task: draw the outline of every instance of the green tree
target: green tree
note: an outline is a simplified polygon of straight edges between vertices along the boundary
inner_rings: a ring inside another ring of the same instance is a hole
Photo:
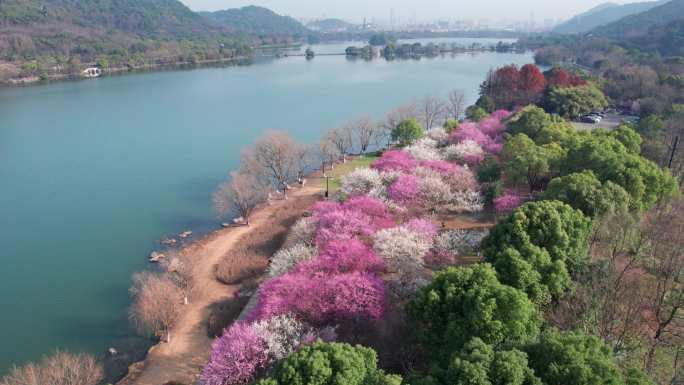
[[[450,268],[436,273],[431,283],[419,291],[408,306],[409,317],[414,325],[418,337],[432,358],[443,363],[447,361],[453,353],[460,350],[467,342],[476,337],[489,344],[495,345],[506,342],[522,342],[531,340],[537,335],[541,319],[536,307],[523,292],[499,282],[492,266],[488,264],[480,264],[466,268]]]
[[[554,121],[551,115],[547,113],[541,108],[534,106],[527,106],[510,118],[508,122],[508,132],[512,135],[525,134],[534,141],[543,129],[551,125]]]
[[[640,120],[636,127],[637,132],[641,135],[647,138],[654,139],[659,137],[663,133],[665,128],[665,124],[662,118],[658,115],[650,115]]]
[[[551,87],[545,94],[541,103],[548,111],[570,119],[575,119],[592,111],[605,108],[608,104],[607,100],[601,91],[595,86],[591,84],[574,87]]]
[[[629,194],[621,187],[609,181],[604,186],[590,169],[580,172],[561,177],[554,178],[549,184],[546,190],[542,196],[544,199],[562,201],[579,210],[589,217],[594,218],[607,212],[608,210],[620,207],[628,207],[630,198]]]
[[[455,119],[451,118],[448,118],[444,123],[443,127],[447,133],[450,133],[459,127],[459,121]]]
[[[504,350],[497,350],[492,346],[485,343],[480,338],[472,338],[461,351],[455,354],[450,360],[447,369],[433,367],[429,375],[417,381],[410,381],[412,385],[529,385],[538,385],[542,384],[528,365],[527,355],[518,349]]]
[[[499,180],[501,176],[502,171],[502,167],[498,160],[494,156],[490,155],[486,155],[484,160],[481,162],[479,167],[477,171],[478,173],[478,181],[481,183],[490,183]]]
[[[634,129],[627,125],[622,124],[616,129],[610,132],[609,136],[611,136],[623,144],[623,145],[630,154],[639,155],[641,152],[642,138]]]
[[[669,199],[677,194],[677,182],[668,171],[659,169],[657,165],[636,154],[630,153],[621,142],[609,134],[599,132],[592,135],[577,135],[568,141],[566,158],[560,164],[560,173],[565,175],[590,169],[602,183],[610,181],[622,187],[630,194],[632,207],[643,210],[653,207],[660,199]]]
[[[558,163],[564,156],[563,150],[559,145],[555,143],[540,146],[523,133],[521,133],[507,139],[502,152],[502,157],[505,161],[506,167],[506,175],[509,181],[515,183],[526,183],[532,192],[535,188],[543,188],[543,181],[548,180],[558,172]]]
[[[525,204],[509,215],[501,219],[481,244],[486,260],[493,264],[502,282],[525,291],[537,303],[544,303],[552,297],[561,295],[571,284],[570,275],[583,271],[588,263],[588,236],[591,229],[591,221],[579,211],[560,201],[540,201]]]
[[[467,107],[465,112],[466,118],[466,119],[474,122],[478,122],[482,119],[488,115],[488,113],[482,108],[478,106],[474,105]]]
[[[303,347],[280,362],[269,377],[262,379],[255,384],[260,385],[400,385],[402,380],[400,376],[387,374],[377,368],[377,354],[372,349],[359,346],[353,346],[343,343],[329,343],[317,342],[312,345]]]
[[[419,124],[415,118],[411,118],[401,122],[392,130],[391,134],[392,140],[397,141],[403,146],[408,145],[419,139],[423,137],[425,133],[423,127]]]
[[[555,330],[551,330],[542,334],[537,342],[528,345],[522,348],[528,355],[529,362],[535,373],[546,384],[581,385],[621,385],[626,383],[621,371],[617,365],[613,356],[612,350],[597,337],[583,334],[579,332],[559,332]],[[644,378],[631,373],[630,381],[641,381],[636,383],[644,384]]]
[[[484,95],[478,98],[475,105],[483,109],[485,112],[490,113],[494,112],[496,109],[496,103],[490,96]]]

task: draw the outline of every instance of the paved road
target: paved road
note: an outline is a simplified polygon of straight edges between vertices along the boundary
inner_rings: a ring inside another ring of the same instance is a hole
[[[621,122],[625,119],[630,118],[630,116],[623,115],[617,114],[607,114],[603,120],[599,123],[593,124],[589,123],[577,122],[573,121],[572,123],[576,129],[581,130],[590,130],[600,128],[613,129],[619,126]]]

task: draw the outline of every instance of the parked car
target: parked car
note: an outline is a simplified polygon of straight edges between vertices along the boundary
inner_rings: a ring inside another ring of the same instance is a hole
[[[581,121],[585,123],[590,123],[595,124],[600,122],[601,120],[601,118],[597,116],[590,115],[586,115],[581,117]]]

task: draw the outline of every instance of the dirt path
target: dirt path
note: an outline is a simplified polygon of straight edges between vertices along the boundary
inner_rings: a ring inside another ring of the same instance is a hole
[[[191,250],[197,262],[192,270],[194,285],[191,295],[191,301],[172,330],[170,343],[162,343],[152,348],[146,360],[139,367],[117,384],[122,385],[162,385],[170,381],[179,381],[184,384],[193,384],[201,368],[209,357],[211,341],[207,332],[207,322],[212,305],[231,298],[240,285],[231,286],[220,283],[215,277],[215,266],[223,256],[230,252],[242,236],[263,226],[269,226],[270,220],[286,201],[278,201],[259,210],[253,215],[250,226],[233,228],[218,231],[199,244],[193,245]],[[320,187],[308,186],[292,192],[288,201],[310,197],[321,192]]]

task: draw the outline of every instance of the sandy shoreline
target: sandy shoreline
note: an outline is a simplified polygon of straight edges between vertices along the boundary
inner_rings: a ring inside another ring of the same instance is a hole
[[[292,191],[286,200],[275,201],[256,210],[252,217],[250,226],[224,228],[205,235],[182,248],[181,252],[193,256],[192,278],[193,288],[190,294],[190,301],[171,331],[172,338],[170,343],[160,343],[152,347],[143,361],[130,365],[128,375],[116,383],[120,385],[159,385],[171,381],[180,381],[184,383],[194,383],[199,372],[208,359],[212,340],[206,331],[212,306],[231,299],[239,289],[240,285],[227,285],[218,281],[215,274],[215,265],[234,249],[242,237],[262,228],[271,226],[270,222],[277,219],[277,214],[285,205],[289,205],[298,200],[308,201],[322,195],[320,186],[313,184]]]

